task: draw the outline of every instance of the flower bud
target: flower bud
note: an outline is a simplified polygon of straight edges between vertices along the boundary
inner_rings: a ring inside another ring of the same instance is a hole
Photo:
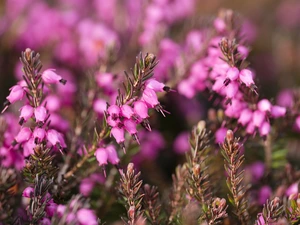
[[[58,75],[58,74],[54,72],[56,70],[52,69],[49,69],[45,70],[42,74],[42,78],[44,82],[44,83],[49,84],[53,84],[59,82],[63,83],[61,84],[66,84],[66,80],[62,79],[62,77]]]

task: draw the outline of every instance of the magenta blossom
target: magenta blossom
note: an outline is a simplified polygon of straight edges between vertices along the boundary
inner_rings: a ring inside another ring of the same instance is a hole
[[[57,74],[54,69],[49,69],[45,70],[42,74],[42,77],[43,81],[47,84],[54,84],[59,82],[63,84],[67,83],[66,82],[66,80],[62,79],[62,77]]]
[[[12,104],[17,101],[22,99],[25,93],[25,92],[22,86],[18,85],[16,85],[10,88],[10,92],[9,96],[6,97],[7,100]]]

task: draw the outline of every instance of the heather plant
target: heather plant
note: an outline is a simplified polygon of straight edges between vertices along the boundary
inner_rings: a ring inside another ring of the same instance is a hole
[[[300,125],[299,91],[296,85],[280,90],[271,97],[267,94],[269,86],[264,84],[265,75],[255,64],[255,54],[251,50],[255,43],[255,26],[233,10],[222,8],[216,16],[199,15],[200,2],[192,0],[117,1],[94,0],[89,3],[83,0],[69,1],[58,0],[50,1],[26,0],[18,3],[8,0],[1,3],[0,42],[5,57],[0,56],[1,73],[14,74],[4,82],[12,85],[6,89],[0,117],[0,224],[64,224],[83,225],[106,224],[152,225],[165,224],[243,224],[272,225],[300,223],[299,156],[298,152]],[[297,26],[297,3],[278,4],[277,27],[285,26],[292,35]],[[279,59],[281,54],[276,54],[278,71],[289,73],[287,59]],[[282,15],[286,7],[295,14]],[[275,40],[285,43],[283,37]],[[274,51],[279,52],[280,46],[276,46]],[[282,54],[286,54],[287,49],[282,49]]]

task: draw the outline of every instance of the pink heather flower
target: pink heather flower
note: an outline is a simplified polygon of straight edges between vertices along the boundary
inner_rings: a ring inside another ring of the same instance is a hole
[[[122,105],[121,108],[121,115],[126,118],[129,119],[133,116],[134,112],[132,107],[128,105]]]
[[[80,224],[83,225],[96,225],[98,224],[97,219],[97,218],[92,210],[83,208],[81,209],[79,209],[77,213],[77,218]]]
[[[22,99],[25,93],[24,89],[19,85],[16,85],[10,88],[10,92],[9,96],[6,97],[7,100],[12,104],[17,101]]]
[[[232,67],[227,71],[226,76],[228,78],[232,81],[236,80],[239,76],[239,71],[236,67]]]
[[[62,216],[64,213],[66,209],[66,206],[65,205],[61,205],[61,204],[57,206],[57,210],[56,211],[59,216]]]
[[[95,155],[98,162],[99,162],[99,166],[105,165],[107,164],[108,156],[108,155],[105,148],[99,148],[95,151],[94,155]]]
[[[249,87],[254,84],[252,72],[248,69],[244,69],[242,70],[241,70],[239,74],[239,78],[243,84],[244,83],[247,87]]]
[[[107,108],[106,101],[102,99],[96,99],[93,104],[93,108],[96,113],[100,116],[103,116],[106,109]]]
[[[113,74],[109,73],[98,73],[96,76],[96,81],[99,87],[102,88],[107,89],[105,90],[110,90],[113,83]]]
[[[298,194],[299,192],[298,186],[299,186],[298,182],[294,183],[287,188],[285,194],[287,196],[289,196],[293,194]]]
[[[47,109],[51,112],[53,112],[59,110],[61,107],[61,101],[59,97],[54,95],[49,95],[49,97],[48,95],[44,101],[46,104],[47,102]]]
[[[51,200],[51,202],[50,200],[46,206],[45,210],[48,216],[48,217],[52,217],[55,213],[57,209],[58,205]]]
[[[46,120],[48,113],[47,115],[47,111],[45,107],[43,106],[38,106],[38,107],[34,109],[34,115],[37,123],[38,122],[44,122]]]
[[[227,128],[223,127],[222,127],[218,129],[215,134],[215,143],[220,144],[218,143],[223,143],[225,139],[227,131]]]
[[[33,137],[31,137],[28,141],[23,144],[23,153],[24,157],[28,157],[30,155],[34,153],[34,150],[33,150],[35,146],[36,146],[35,141]]]
[[[262,187],[261,187],[258,194],[258,203],[261,205],[265,204],[268,198],[269,199],[271,197],[272,193],[272,188],[271,190],[270,186],[266,185]]]
[[[255,111],[254,111],[252,120],[254,125],[254,126],[259,127],[260,127],[265,119],[265,112],[264,112],[257,110]]]
[[[263,99],[259,101],[257,105],[259,110],[264,112],[268,111],[269,113],[271,110],[272,105],[271,105],[270,101],[266,99]]]
[[[62,77],[58,75],[58,74],[54,72],[56,70],[52,69],[49,69],[45,70],[42,74],[42,78],[44,82],[44,83],[49,84],[54,84],[58,82],[62,82],[60,83],[64,84],[66,83],[66,80],[62,79]]]
[[[298,116],[295,121],[295,126],[297,130],[300,130],[300,116]]]
[[[142,119],[145,119],[149,117],[148,112],[148,108],[145,102],[139,100],[135,102],[134,105],[134,113]]]
[[[152,79],[150,79],[146,81],[146,88],[149,88],[155,91],[156,92],[161,92],[165,91],[165,85],[163,83],[156,81],[158,80]]]
[[[238,123],[242,124],[244,127],[252,118],[252,116],[253,112],[249,109],[247,108],[242,111],[238,120]]]
[[[226,79],[225,77],[222,77],[218,78],[214,84],[213,83],[212,90],[218,93],[221,93],[222,89],[223,91],[224,86],[224,82]]]
[[[234,82],[230,82],[226,87],[225,89],[226,91],[226,97],[230,99],[231,99],[237,94],[239,87],[238,83]]]
[[[108,114],[114,117],[119,117],[119,115],[121,111],[119,106],[115,105],[110,105],[112,106],[109,106],[107,110]]]
[[[253,163],[249,166],[250,172],[251,172],[252,182],[256,182],[258,181],[264,176],[265,166],[263,162],[258,161]]]
[[[176,153],[180,154],[184,154],[185,152],[189,151],[190,147],[189,140],[189,133],[187,132],[183,132],[179,134],[176,138],[174,142],[173,147]],[[143,146],[143,141],[142,144]]]
[[[111,116],[110,115],[107,119],[107,123],[112,127],[114,127],[118,126],[121,122],[118,117],[117,119],[115,116],[115,118]]]
[[[88,196],[89,196],[92,191],[95,184],[95,181],[90,178],[84,178],[81,182],[79,187],[80,193],[87,197]]]
[[[255,128],[255,126],[253,122],[254,121],[250,121],[247,126],[246,128],[246,132],[249,134],[254,134],[256,126]]]
[[[136,125],[137,125],[133,120],[129,119],[126,119],[123,121],[124,127],[130,134],[136,134],[137,132]]]
[[[158,105],[159,105],[159,102],[156,94],[155,91],[149,88],[145,88],[144,92],[143,90],[142,99],[143,101],[152,108],[153,108]]]
[[[46,133],[45,129],[37,127],[36,127],[33,132],[33,135],[34,139],[39,139],[37,140],[41,141],[45,138],[46,134]]]
[[[27,105],[23,106],[20,110],[20,124],[22,124],[22,123],[27,121],[28,119],[32,117],[34,111],[33,107],[30,106],[30,105]]]
[[[119,156],[118,158],[117,152],[115,146],[111,145],[109,145],[106,147],[106,151],[108,155],[108,161],[113,164],[114,164],[114,165],[119,163],[120,161]]]
[[[43,218],[38,221],[39,223],[39,225],[51,225],[51,223],[50,219],[46,218]]]
[[[34,191],[34,188],[32,187],[27,187],[23,190],[22,195],[23,197],[30,198]]]
[[[226,29],[226,25],[223,19],[219,18],[216,18],[214,21],[214,26],[217,31],[221,33],[222,32]]]
[[[187,98],[191,99],[192,98],[195,96],[196,92],[196,91],[193,84],[190,79],[184,79],[186,80],[182,80],[178,85],[177,89],[179,93]]]
[[[124,133],[124,129],[122,128],[117,127],[113,127],[111,130],[111,134],[116,140],[118,144],[119,142],[119,144],[124,142],[125,140]]]
[[[271,114],[273,118],[277,118],[282,117],[286,114],[286,109],[285,107],[277,106],[272,106],[271,110]]]
[[[277,97],[277,100],[276,101],[279,106],[290,108],[294,105],[294,101],[293,92],[291,90],[287,89],[282,91],[281,91]]]
[[[21,128],[21,129],[15,138],[16,142],[18,143],[22,143],[29,140],[32,134],[32,130],[31,132],[30,128],[26,127],[25,127]]]
[[[61,137],[60,133],[53,129],[49,129],[47,132],[47,139],[51,144],[52,145],[54,146],[58,144],[60,145],[61,144],[60,140],[61,142]]]
[[[241,59],[243,60],[248,57],[249,53],[249,49],[246,47],[242,45],[239,45],[237,49],[239,54],[240,54]]]

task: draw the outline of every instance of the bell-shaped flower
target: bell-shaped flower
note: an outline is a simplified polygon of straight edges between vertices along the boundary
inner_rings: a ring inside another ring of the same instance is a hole
[[[152,108],[153,108],[157,105],[159,105],[159,102],[156,94],[155,91],[149,88],[145,88],[144,92],[143,90],[142,99],[143,101]]]
[[[36,122],[40,122],[44,123],[46,119],[48,114],[46,108],[43,106],[38,106],[38,107],[34,109],[34,114],[36,121]]]
[[[265,120],[259,128],[259,132],[262,137],[264,137],[268,135],[271,129],[270,123],[266,121]]]
[[[39,220],[39,225],[51,225],[51,222],[49,218],[43,217],[43,218]]]
[[[49,84],[54,84],[60,82],[63,84],[66,84],[66,80],[62,79],[62,77],[56,73],[54,69],[49,69],[45,70],[42,74],[42,81],[43,79],[44,83]]]
[[[51,201],[49,201],[45,209],[46,213],[47,213],[48,217],[52,217],[55,213],[57,209],[58,205],[56,203],[55,204],[51,198]]]
[[[108,161],[114,165],[118,164],[120,161],[119,157],[118,157],[116,149],[114,145],[109,145],[106,147],[106,151],[108,155]]]
[[[107,164],[108,156],[108,155],[105,148],[98,148],[95,152],[94,154],[99,164],[99,166],[105,165]]]
[[[32,117],[34,110],[32,106],[28,105],[24,105],[20,110],[20,119],[19,123],[22,124],[24,123],[22,122],[25,122],[30,118]]]
[[[96,225],[98,224],[97,219],[97,218],[92,210],[83,208],[82,208],[78,210],[76,216],[77,214],[77,218],[78,222],[82,225]]]
[[[148,112],[148,108],[145,102],[141,101],[136,101],[134,104],[134,113],[142,119],[145,119],[149,117]]]
[[[254,110],[252,121],[253,119],[253,122],[254,126],[259,127],[260,127],[265,119],[265,112],[259,111],[261,110],[256,110],[255,112]]]
[[[128,105],[122,105],[121,108],[121,115],[126,118],[129,119],[133,116],[134,112],[132,107]]]
[[[23,90],[22,86],[18,85],[14,85],[14,86],[10,88],[10,93],[6,98],[11,104],[17,101],[22,99],[25,93],[24,88]]]
[[[29,140],[32,135],[32,130],[31,132],[30,128],[26,127],[22,127],[21,129],[15,138],[15,141],[18,143],[22,143]]]
[[[249,87],[254,84],[252,72],[248,69],[244,69],[242,70],[241,70],[239,74],[239,78],[243,84],[244,83],[247,87]]]
[[[36,127],[33,132],[33,136],[35,140],[41,141],[45,138],[46,134],[46,133],[45,129],[37,127]]]
[[[119,117],[119,115],[121,111],[119,106],[115,105],[112,105],[108,107],[107,111],[109,115]]]
[[[242,111],[238,120],[238,123],[242,124],[244,127],[252,118],[252,114],[253,114],[252,110],[251,110],[247,108]]]
[[[158,80],[152,79],[148,79],[150,80],[147,80],[145,84],[146,84],[146,88],[149,88],[155,91],[156,92],[161,92],[165,91],[165,85],[163,83],[156,81]]]
[[[279,106],[275,105],[276,106],[272,106],[271,110],[271,114],[273,118],[277,118],[282,117],[286,114],[286,108],[284,107]]]
[[[102,99],[96,99],[93,104],[93,108],[96,113],[100,116],[103,116],[106,109],[107,108],[106,101]]]
[[[27,187],[23,190],[22,195],[24,197],[29,198],[33,195],[34,189],[33,187]]]
[[[138,124],[134,123],[136,122],[130,119],[126,119],[123,121],[124,127],[131,135],[138,133],[137,132],[136,125]]]
[[[229,99],[235,98],[234,97],[237,93],[239,88],[238,84],[235,82],[231,82],[226,86],[225,91],[226,89],[226,97]]]
[[[266,111],[270,112],[271,110],[272,105],[271,105],[270,101],[266,99],[263,99],[259,101],[257,105],[258,109],[261,111],[266,112]]]
[[[227,71],[226,76],[226,77],[232,81],[236,80],[239,76],[239,71],[236,67],[232,67]]]
[[[111,134],[119,144],[124,142],[125,140],[124,133],[124,129],[122,128],[117,127],[113,127],[111,130]]]
[[[32,154],[34,154],[34,150],[35,146],[36,146],[35,141],[33,137],[31,137],[28,141],[23,144],[23,153],[24,157],[27,157],[31,155]]]
[[[62,134],[53,129],[49,129],[47,132],[47,139],[51,145],[55,146],[58,145],[63,148],[67,147],[66,146],[66,145],[62,136]]]

